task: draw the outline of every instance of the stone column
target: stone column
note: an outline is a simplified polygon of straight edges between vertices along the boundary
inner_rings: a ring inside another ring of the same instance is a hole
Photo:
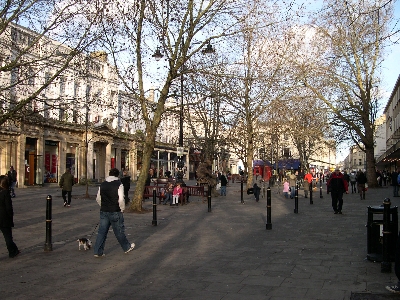
[[[115,149],[114,147],[115,155],[115,166],[118,170],[122,171],[121,168],[121,148],[116,147]]]
[[[67,143],[65,138],[62,138],[59,143],[58,163],[58,177],[60,181],[61,176],[65,173],[66,167],[66,151]]]
[[[45,158],[44,154],[44,150],[45,144],[43,135],[42,135],[38,137],[37,142],[37,148],[36,155],[37,153],[37,158],[36,163],[37,161],[36,178],[36,184],[41,185],[43,185],[44,181],[44,176],[45,172],[44,167],[44,158]]]
[[[107,177],[111,168],[111,155],[112,147],[110,141],[106,146],[106,152],[104,164],[105,170],[105,177]]]

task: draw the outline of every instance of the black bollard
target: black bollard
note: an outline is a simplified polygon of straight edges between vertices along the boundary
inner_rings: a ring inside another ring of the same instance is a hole
[[[245,203],[243,197],[243,177],[241,177],[241,204],[244,204]]]
[[[322,185],[322,180],[320,180],[320,198],[323,198]]]
[[[46,239],[44,249],[44,251],[52,251],[52,225],[52,196],[50,195],[48,195],[46,199]]]
[[[156,188],[153,188],[153,217],[152,224],[153,226],[157,226],[157,205],[156,198],[157,200],[156,195]]]
[[[265,181],[263,181],[262,184],[262,198],[265,198]]]
[[[208,185],[208,212],[211,212],[211,185]]]
[[[271,216],[271,190],[269,186],[267,189],[267,217],[266,228],[267,230],[271,230],[272,229]]]
[[[298,213],[298,196],[299,186],[300,185],[296,184],[295,195],[295,204],[294,213]]]
[[[309,186],[310,198],[310,204],[313,204],[313,182],[311,182]]]
[[[391,203],[389,198],[385,198],[383,202],[384,207],[383,216],[383,229],[382,233],[383,237],[383,243],[382,248],[383,260],[381,263],[381,272],[384,273],[390,273],[391,271],[391,263],[389,253],[389,241],[391,233],[390,228],[390,207]]]

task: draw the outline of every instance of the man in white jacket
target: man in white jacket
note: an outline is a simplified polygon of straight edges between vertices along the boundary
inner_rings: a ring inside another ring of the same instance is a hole
[[[105,243],[110,226],[112,226],[115,235],[125,253],[128,253],[134,249],[135,245],[134,243],[129,243],[126,237],[125,232],[123,213],[125,209],[124,190],[123,185],[119,179],[119,170],[115,168],[110,170],[109,175],[100,186],[98,191],[96,200],[100,206],[100,217],[98,233],[94,249],[94,257],[100,257],[105,256],[104,251]]]

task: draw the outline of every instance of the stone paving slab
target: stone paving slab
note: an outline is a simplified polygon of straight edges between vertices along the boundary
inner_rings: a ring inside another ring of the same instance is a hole
[[[22,253],[14,259],[9,259],[4,241],[0,238],[0,287],[1,299],[242,299],[390,299],[398,296],[386,291],[385,285],[396,283],[395,273],[380,273],[381,265],[366,259],[367,243],[366,233],[367,206],[381,205],[385,197],[391,197],[391,186],[368,190],[366,200],[360,200],[357,194],[349,194],[344,197],[343,215],[334,215],[331,206],[330,195],[324,194],[321,200],[318,192],[312,204],[300,194],[298,215],[294,213],[294,200],[285,198],[273,187],[271,211],[272,229],[266,230],[266,199],[262,197],[259,203],[255,202],[251,195],[244,195],[245,204],[240,204],[240,183],[229,184],[227,197],[213,197],[211,213],[201,198],[192,198],[190,204],[177,207],[166,205],[157,205],[157,226],[152,226],[152,213],[137,214],[129,213],[124,214],[127,235],[129,240],[136,243],[137,249],[128,254],[124,254],[111,230],[105,248],[106,257],[95,258],[92,251],[79,251],[76,238],[89,237],[94,244],[97,232],[96,227],[99,217],[99,207],[93,198],[99,187],[91,186],[89,190],[90,198],[84,199],[85,187],[74,186],[72,205],[68,208],[63,207],[60,189],[56,186],[36,188],[17,189],[17,197],[13,199],[15,215],[14,239]],[[52,195],[52,251],[44,252],[45,237],[46,195]],[[148,199],[144,204],[144,208],[152,209],[152,202]],[[392,198],[392,206],[400,204],[400,198]]]

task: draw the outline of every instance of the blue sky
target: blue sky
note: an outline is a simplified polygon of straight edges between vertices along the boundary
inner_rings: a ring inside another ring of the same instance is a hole
[[[397,34],[397,39],[392,40],[397,42],[397,44],[391,46],[388,50],[387,55],[383,64],[382,72],[383,76],[381,89],[385,92],[386,99],[384,99],[385,106],[391,93],[393,89],[397,79],[400,74],[400,34]],[[400,17],[400,0],[395,0],[395,15],[394,19],[399,21]]]

